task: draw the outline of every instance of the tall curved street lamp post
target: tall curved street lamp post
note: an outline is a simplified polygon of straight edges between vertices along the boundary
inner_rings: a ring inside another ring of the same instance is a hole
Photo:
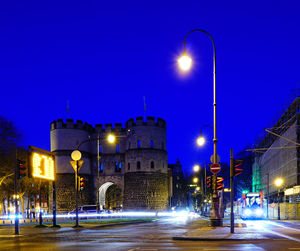
[[[216,107],[216,53],[214,40],[210,34],[204,30],[200,29],[195,29],[193,30],[192,30],[185,36],[183,41],[184,49],[183,55],[178,61],[183,71],[188,71],[190,68],[192,64],[192,60],[188,56],[186,50],[186,40],[189,35],[194,32],[200,32],[204,33],[210,37],[213,47],[213,100],[214,98],[213,105],[213,116],[214,124],[213,128],[214,134],[213,142],[214,146],[213,160],[213,164],[217,163],[217,138]],[[220,216],[220,211],[219,198],[216,187],[216,178],[217,178],[216,174],[213,175],[212,186],[212,212],[210,216],[210,218],[212,226],[221,226],[222,224],[222,220]]]

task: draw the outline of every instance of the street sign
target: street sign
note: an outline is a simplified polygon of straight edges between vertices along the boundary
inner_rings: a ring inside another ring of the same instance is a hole
[[[270,207],[273,208],[275,208],[276,204],[274,203],[275,202],[271,203]]]
[[[221,168],[220,164],[216,163],[215,164],[211,164],[210,169],[210,170],[212,173],[216,174],[220,172]]]
[[[72,166],[75,172],[76,172],[76,161],[70,161],[70,163]],[[78,171],[79,171],[84,161],[82,160],[77,161],[78,163]]]
[[[212,164],[214,161],[214,155],[211,155],[210,160]],[[218,154],[217,157],[216,163],[220,162],[220,157]]]

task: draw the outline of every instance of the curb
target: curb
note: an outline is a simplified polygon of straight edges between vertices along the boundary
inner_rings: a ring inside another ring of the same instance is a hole
[[[269,239],[269,238],[264,237],[259,239],[247,238],[241,239],[243,238],[210,238],[192,237],[172,237],[173,240],[190,241],[261,241]]]
[[[91,227],[94,228],[98,228],[109,227],[114,226],[129,225],[135,224],[146,223],[150,223],[156,220],[151,220],[147,221],[135,221],[129,222],[119,223],[105,224]]]

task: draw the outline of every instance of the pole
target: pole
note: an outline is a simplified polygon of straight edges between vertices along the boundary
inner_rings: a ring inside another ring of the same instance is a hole
[[[97,144],[97,183],[96,181],[97,187],[96,193],[97,205],[97,212],[100,213],[100,209],[99,196],[99,179],[100,173],[99,175],[100,169],[99,171],[100,166],[100,162],[99,164],[100,158],[100,142],[99,133],[98,131]]]
[[[75,227],[79,227],[78,206],[78,160],[76,160],[76,165],[75,180],[75,188],[76,204],[76,222]]]
[[[278,220],[280,220],[280,199],[279,190],[279,186],[278,188]]]
[[[18,177],[17,178],[18,173],[17,160],[17,149],[16,149],[14,161],[15,168],[14,185],[14,193],[15,211],[15,235],[19,235],[19,218],[18,199],[18,185],[17,181]]]
[[[231,209],[230,218],[230,232],[233,233],[234,233],[234,209],[233,205],[234,197],[234,168],[233,149],[230,149],[230,205]]]
[[[269,173],[267,173],[267,218],[269,218],[269,205],[268,207],[269,203]]]
[[[42,217],[42,200],[41,196],[42,198],[41,194],[42,196],[41,189],[42,185],[42,181],[40,178],[39,191],[39,206],[40,210],[39,215],[39,225],[41,226],[43,222]]]
[[[56,186],[55,181],[52,182],[53,192],[53,227],[57,227],[56,214]]]

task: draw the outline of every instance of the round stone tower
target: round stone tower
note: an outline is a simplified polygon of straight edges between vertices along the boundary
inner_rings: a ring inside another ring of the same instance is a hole
[[[61,118],[56,121],[53,121],[50,127],[51,151],[55,153],[56,167],[56,179],[57,201],[57,211],[69,211],[75,209],[75,179],[74,170],[70,163],[72,150],[75,150],[79,143],[89,138],[93,132],[93,126],[78,120],[76,125],[72,119],[67,119],[65,124]],[[85,188],[80,195],[80,204],[91,204],[95,200],[94,189],[94,174],[95,172],[93,155],[91,149],[91,143],[86,143],[79,149],[82,153],[82,159],[84,162],[79,172],[79,176],[85,178]]]
[[[125,158],[124,189],[124,195],[123,206],[125,210],[135,209],[146,210],[162,210],[167,208],[168,202],[168,161],[166,147],[166,122],[158,117],[156,122],[154,117],[147,117],[147,121],[144,122],[142,117],[137,117],[135,123],[133,119],[128,120],[125,127],[129,133],[127,139]]]

